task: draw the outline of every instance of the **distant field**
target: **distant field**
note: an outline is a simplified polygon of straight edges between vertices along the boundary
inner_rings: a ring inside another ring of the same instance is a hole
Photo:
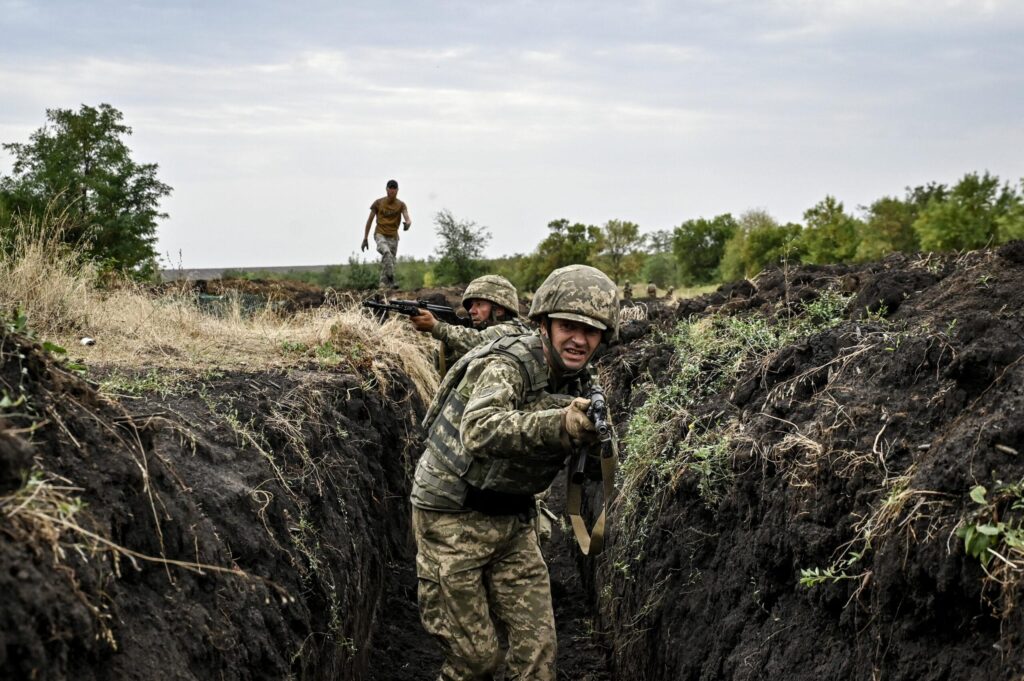
[[[213,279],[220,278],[225,271],[229,270],[253,272],[268,272],[280,274],[285,274],[289,272],[321,272],[329,265],[310,265],[312,266],[249,267],[174,269],[163,269],[159,271],[163,282],[186,279],[196,280],[201,279]]]

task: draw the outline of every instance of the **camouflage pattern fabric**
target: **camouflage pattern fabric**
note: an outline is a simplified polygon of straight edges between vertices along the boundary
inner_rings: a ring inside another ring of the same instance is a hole
[[[543,315],[550,317],[580,322],[608,332],[609,337],[617,337],[619,308],[617,287],[604,273],[597,269],[586,265],[570,265],[553,271],[535,293],[528,316],[534,320]]]
[[[505,335],[519,335],[532,333],[530,327],[516,317],[508,321],[482,329],[478,329],[458,326],[438,321],[431,332],[432,336],[442,341],[449,352],[446,356],[453,362],[475,347]]]
[[[547,488],[572,452],[572,446],[562,427],[562,409],[576,396],[583,395],[590,376],[586,371],[558,380],[543,359],[539,334],[526,336],[505,336],[473,350],[460,360],[446,377],[424,420],[428,431],[427,446],[416,467],[412,496],[413,505],[430,510],[462,510],[470,485],[486,490],[509,494],[535,494]]]
[[[422,624],[440,642],[446,658],[438,678],[443,681],[464,681],[492,679],[502,664],[498,636],[492,616],[502,623],[510,643],[504,660],[507,680],[555,681],[556,638],[548,572],[539,548],[535,527],[532,520],[514,516],[487,516],[473,511],[466,513],[436,512],[413,508],[413,524],[417,547],[418,594]]]
[[[381,266],[379,283],[381,288],[396,288],[394,276],[394,270],[398,247],[398,236],[391,237],[385,236],[379,233],[375,233],[374,238],[376,249],[381,256]]]
[[[473,280],[463,292],[462,304],[468,310],[471,301],[475,299],[485,300],[503,307],[513,316],[518,316],[519,310],[518,292],[513,284],[507,279],[499,275],[484,275]]]

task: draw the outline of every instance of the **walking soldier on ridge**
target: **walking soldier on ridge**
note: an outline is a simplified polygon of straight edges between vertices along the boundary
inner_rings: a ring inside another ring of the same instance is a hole
[[[574,265],[553,271],[535,294],[529,316],[541,326],[536,334],[503,336],[472,349],[448,372],[425,418],[428,442],[415,470],[412,498],[422,625],[441,642],[446,657],[439,679],[455,681],[492,678],[501,666],[499,643],[492,617],[507,631],[506,679],[554,681],[556,640],[548,572],[540,551],[534,523],[534,495],[546,489],[575,449],[591,447],[598,441],[595,427],[587,415],[588,365],[600,343],[617,336],[619,310],[616,286],[605,274],[590,266]]]
[[[398,182],[391,178],[386,185],[386,196],[375,200],[370,207],[370,212],[365,227],[361,250],[365,251],[369,248],[368,239],[371,226],[376,217],[376,226],[374,233],[376,248],[381,257],[380,289],[396,289],[394,274],[395,261],[397,254],[399,235],[398,226],[401,218],[404,222],[404,231],[408,230],[412,223],[405,203],[397,199]]]

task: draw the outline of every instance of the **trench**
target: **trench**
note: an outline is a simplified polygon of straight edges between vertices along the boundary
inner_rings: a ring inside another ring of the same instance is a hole
[[[902,256],[864,265],[776,270],[630,323],[601,366],[626,464],[603,556],[584,560],[563,532],[546,545],[559,637],[559,678],[590,681],[694,679],[1016,680],[1024,676],[1024,610],[1018,606],[1024,551],[1013,543],[1024,519],[1024,246],[1018,241],[998,249],[938,259]],[[5,334],[0,369],[8,405],[0,418],[0,588],[7,598],[0,614],[0,678],[77,679],[432,679],[441,661],[418,623],[408,501],[410,471],[421,446],[421,404],[407,377],[396,371],[381,385],[354,373],[295,368],[263,372],[226,371],[188,377],[187,389],[156,391],[112,402],[25,337]],[[838,301],[832,322],[733,366],[736,374],[692,402],[680,403],[680,375],[715,375],[730,338],[686,345],[701,333],[768,331]],[[968,553],[960,531],[987,524],[998,532],[988,564]],[[682,370],[696,356],[701,372]],[[40,473],[25,486],[24,470]]]

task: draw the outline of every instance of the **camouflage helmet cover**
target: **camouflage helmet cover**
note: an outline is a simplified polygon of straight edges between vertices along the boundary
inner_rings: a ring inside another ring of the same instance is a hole
[[[531,320],[543,315],[581,322],[605,331],[610,331],[612,335],[617,335],[619,304],[617,298],[617,288],[610,278],[598,269],[584,265],[571,265],[553,271],[535,293],[529,313]]]
[[[471,300],[477,299],[491,302],[505,308],[514,317],[519,315],[518,293],[514,285],[507,279],[498,275],[485,275],[471,281],[463,293],[462,304],[468,311]]]

